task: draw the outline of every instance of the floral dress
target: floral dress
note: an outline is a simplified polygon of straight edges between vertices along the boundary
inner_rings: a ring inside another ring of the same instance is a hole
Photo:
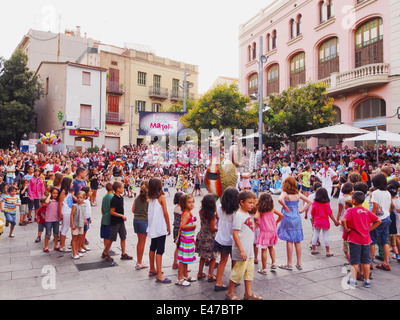
[[[210,223],[210,221],[206,220],[201,214],[200,218],[201,222],[201,227],[199,232],[196,237],[196,241],[195,252],[199,254],[200,258],[207,259],[211,260],[215,258],[215,253],[213,253],[213,247],[214,241],[216,234],[216,232],[211,230]]]

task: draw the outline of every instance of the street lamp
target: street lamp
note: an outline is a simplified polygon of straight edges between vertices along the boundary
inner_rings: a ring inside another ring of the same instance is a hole
[[[264,108],[263,101],[263,66],[268,60],[268,56],[263,55],[263,38],[261,35],[259,38],[259,59],[257,62],[259,66],[259,87],[258,91],[259,97],[259,143],[258,150],[261,154],[259,159],[262,159],[262,154],[263,139],[263,106]],[[260,165],[262,165],[262,160],[261,161]]]
[[[184,82],[182,87],[182,85],[178,85],[183,89],[183,112],[186,112],[187,96],[187,88],[189,88],[189,89],[194,87],[194,85],[192,82],[188,82],[186,78],[192,74],[187,74],[187,69],[185,66],[184,71]]]

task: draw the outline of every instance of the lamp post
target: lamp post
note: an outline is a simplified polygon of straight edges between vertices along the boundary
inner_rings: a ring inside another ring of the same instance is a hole
[[[184,82],[182,87],[182,85],[178,85],[183,89],[183,112],[186,112],[187,106],[186,108],[187,102],[187,88],[193,88],[194,84],[190,82],[187,81],[187,77],[191,75],[192,74],[187,74],[187,69],[185,66],[184,71]]]
[[[259,38],[259,60],[257,61],[259,66],[259,87],[258,91],[259,97],[259,143],[258,150],[261,154],[260,159],[261,159],[263,148],[262,149],[263,143],[263,65],[268,61],[268,57],[264,55],[263,54],[263,38],[261,35]]]

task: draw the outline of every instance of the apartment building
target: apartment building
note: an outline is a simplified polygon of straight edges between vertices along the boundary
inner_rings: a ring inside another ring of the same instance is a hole
[[[44,134],[53,130],[62,141],[56,150],[85,150],[90,147],[98,146],[101,147],[105,142],[106,92],[106,77],[107,69],[70,62],[41,62],[36,73],[40,78],[44,84],[45,94],[35,105],[35,110],[37,114],[35,121],[37,132]]]
[[[400,45],[399,36],[400,24],[399,20],[400,0],[277,0],[239,27],[240,55],[240,88],[243,94],[250,94],[257,92],[259,77],[263,76],[263,97],[280,92],[291,87],[301,85],[309,81],[322,81],[328,86],[328,94],[334,98],[334,108],[337,114],[337,121],[369,130],[375,130],[375,126],[387,131],[400,132],[400,121],[397,113],[400,106],[399,82]],[[263,74],[259,76],[259,54],[260,36],[262,40],[263,52],[269,58],[263,66]],[[334,145],[338,142],[310,139],[307,146],[313,148],[319,145]]]

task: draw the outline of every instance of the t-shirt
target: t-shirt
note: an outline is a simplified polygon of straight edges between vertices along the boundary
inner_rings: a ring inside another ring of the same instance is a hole
[[[247,260],[254,258],[254,246],[253,248],[254,241],[254,237],[255,225],[254,221],[251,216],[247,213],[240,209],[234,214],[233,221],[233,230],[239,230],[239,236],[241,244],[247,256]],[[241,260],[240,252],[234,240],[232,246],[232,260],[237,261]]]
[[[310,188],[310,181],[311,173],[307,171],[303,171],[305,172],[302,172],[302,185],[307,188]]]
[[[112,193],[108,193],[103,197],[102,202],[102,214],[101,225],[109,225],[111,224],[111,220],[110,207],[111,201],[114,196],[114,194]]]
[[[139,197],[136,198],[134,202],[135,204],[134,220],[137,221],[148,221],[148,201],[142,201],[142,200],[139,195]]]
[[[20,194],[21,204],[27,204],[29,203],[28,188],[25,188],[25,190],[22,194],[23,188],[21,188],[20,192],[21,192]]]
[[[21,203],[21,201],[19,197],[17,195],[13,197],[9,195],[5,195],[3,199],[3,204],[4,212],[10,214],[16,214],[16,208],[18,203]]]
[[[114,195],[111,201],[110,205],[110,209],[114,208],[116,213],[124,215],[124,200],[122,196]],[[123,223],[124,222],[123,218],[111,215],[110,225],[114,225],[118,224],[122,222]]]
[[[234,214],[226,214],[222,207],[218,207],[217,212],[218,217],[219,219],[217,223],[218,230],[215,239],[215,241],[224,246],[232,246],[233,239],[232,232],[232,228],[233,218]]]
[[[372,241],[370,235],[369,230],[371,223],[377,221],[378,217],[368,210],[363,207],[354,207],[347,210],[343,218],[347,221],[347,227],[352,230],[348,234],[347,240],[350,242],[361,245],[369,245]]]
[[[75,179],[73,181],[73,185],[71,191],[75,193],[73,194],[76,196],[78,192],[82,189],[82,187],[86,186],[86,181],[82,179],[83,180]]]
[[[392,202],[391,196],[389,192],[385,190],[376,190],[372,192],[370,203],[376,203],[378,204],[378,208],[376,214],[381,220],[382,220],[390,216],[390,212],[391,200]]]
[[[48,222],[52,222],[59,221],[59,202],[57,201],[52,200],[47,204],[46,209],[45,221]]]
[[[36,220],[38,224],[45,224],[46,208],[47,207],[40,207],[36,212]]]
[[[288,177],[290,176],[291,172],[291,171],[290,167],[286,166],[287,167],[282,167],[280,171],[281,171],[282,177],[282,181],[283,181]]]

